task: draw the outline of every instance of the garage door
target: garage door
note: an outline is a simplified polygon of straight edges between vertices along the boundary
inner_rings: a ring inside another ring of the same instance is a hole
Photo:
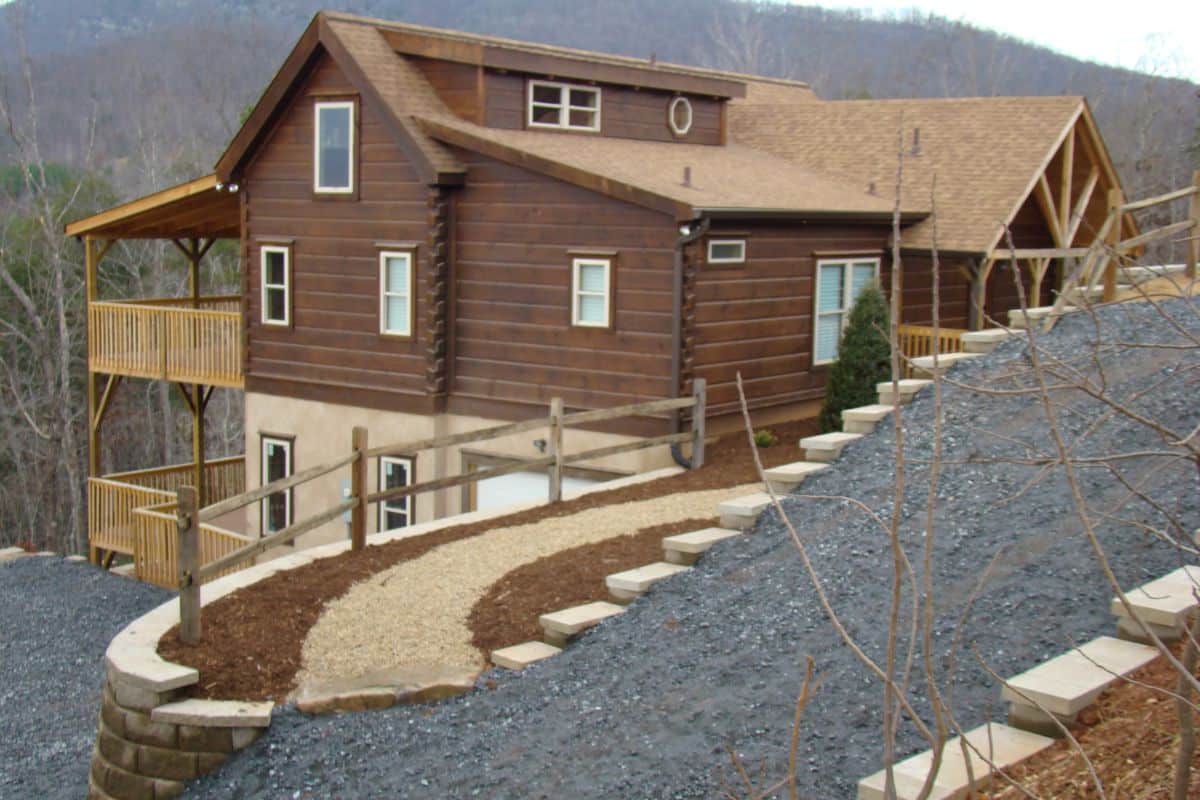
[[[476,498],[476,509],[482,511],[502,508],[518,504],[548,501],[549,479],[547,474],[532,472],[518,472],[483,480],[477,484]],[[564,476],[563,481],[563,490],[564,494],[575,490],[594,485],[602,481]]]

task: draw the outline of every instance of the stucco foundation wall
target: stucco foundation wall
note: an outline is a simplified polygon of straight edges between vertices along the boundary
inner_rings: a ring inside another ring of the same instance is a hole
[[[300,472],[349,452],[353,427],[362,426],[369,431],[369,447],[448,435],[507,424],[505,420],[449,414],[425,415],[385,411],[250,392],[245,393],[246,490],[261,486],[261,442],[263,435],[292,439],[293,472]],[[414,480],[419,483],[462,473],[465,451],[489,456],[533,458],[541,455],[533,441],[547,438],[547,430],[534,430],[512,436],[416,454]],[[294,522],[337,504],[342,498],[342,485],[349,477],[348,467],[297,487],[292,499]],[[655,447],[575,465],[614,472],[614,476],[639,473],[673,464],[667,447]],[[426,522],[464,512],[461,487],[416,495],[414,523]],[[564,434],[564,449],[567,454],[633,441],[638,437],[567,428]],[[338,519],[296,539],[296,548],[304,548],[348,538],[348,525]],[[244,530],[251,536],[259,534],[261,526],[259,503],[245,509]],[[368,469],[369,492],[378,491],[379,466],[374,458]],[[378,532],[378,507],[373,505],[367,519],[368,533]]]

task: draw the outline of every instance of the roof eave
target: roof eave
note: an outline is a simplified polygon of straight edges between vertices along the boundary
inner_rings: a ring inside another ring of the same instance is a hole
[[[826,209],[693,207],[693,217],[703,216],[718,220],[788,219],[822,221],[887,222],[893,221],[894,212],[890,210],[848,210]],[[930,213],[925,211],[901,210],[900,215],[901,223],[907,225],[926,219]]]

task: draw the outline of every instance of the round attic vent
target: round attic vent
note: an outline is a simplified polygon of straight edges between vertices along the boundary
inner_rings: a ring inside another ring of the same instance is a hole
[[[690,101],[686,97],[678,96],[672,99],[668,108],[668,125],[673,134],[680,136],[686,135],[692,126],[693,115]]]

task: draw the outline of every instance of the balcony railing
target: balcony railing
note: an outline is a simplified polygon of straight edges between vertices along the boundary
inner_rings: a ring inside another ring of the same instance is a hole
[[[192,463],[166,467],[110,474],[102,478],[90,478],[88,482],[88,502],[89,540],[92,547],[133,556],[137,578],[168,588],[177,588],[177,542],[175,489],[193,482],[194,470]],[[206,500],[214,503],[242,493],[245,487],[244,455],[210,461],[205,464]],[[209,524],[201,525],[201,563],[207,563],[252,541],[249,537]]]
[[[197,302],[190,298],[153,299],[134,301],[102,301],[89,303],[89,367],[91,371],[134,377],[238,388],[243,387],[241,298],[235,295],[202,297]]]
[[[909,359],[932,355],[933,351],[934,327],[900,324],[898,333],[900,352]],[[947,328],[938,328],[937,333],[939,353],[962,352],[962,336],[966,331],[961,329]],[[906,378],[911,376],[911,370],[906,363],[903,367]]]

